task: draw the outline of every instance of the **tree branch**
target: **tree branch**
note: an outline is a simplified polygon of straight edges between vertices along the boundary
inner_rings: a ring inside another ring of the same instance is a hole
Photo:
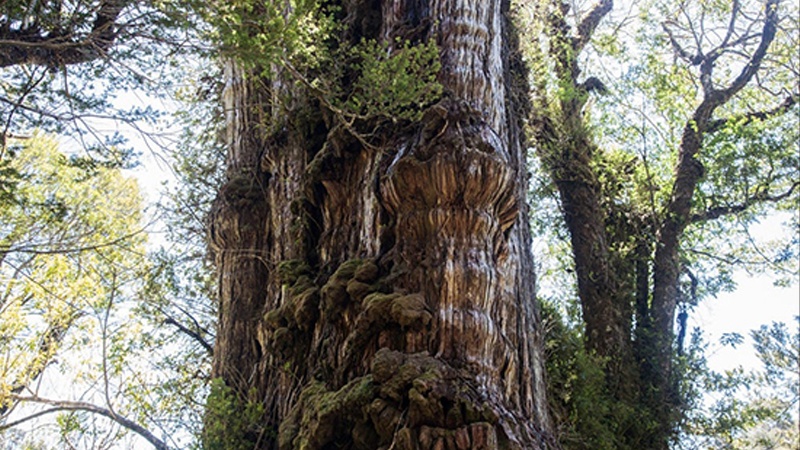
[[[52,30],[42,33],[35,25],[17,29],[5,28],[0,32],[0,68],[24,64],[31,64],[54,68],[91,61],[105,55],[114,43],[117,35],[116,22],[124,8],[131,3],[130,0],[103,0],[99,6],[91,29],[86,36],[77,36],[74,29],[66,31]]]
[[[761,191],[750,197],[740,204],[715,207],[709,209],[701,213],[693,214],[690,219],[691,224],[716,219],[720,217],[734,214],[742,212],[757,204],[767,202],[776,202],[784,199],[790,196],[799,185],[800,187],[800,181],[795,181],[787,191],[777,195],[769,195],[768,191]]]
[[[678,56],[688,62],[692,65],[699,65],[702,61],[702,56],[698,54],[693,55],[684,49],[677,40],[674,35],[671,29],[669,28],[667,23],[663,23],[662,27],[666,34],[668,38],[673,49]]]
[[[697,52],[703,58],[700,67],[700,81],[703,88],[703,100],[684,127],[671,197],[666,209],[666,218],[657,232],[658,242],[654,259],[654,284],[652,302],[654,314],[653,323],[655,331],[660,334],[657,339],[657,347],[661,360],[658,377],[667,377],[671,372],[671,361],[669,356],[678,290],[680,272],[678,264],[679,258],[680,239],[686,228],[692,221],[691,209],[697,186],[704,173],[704,167],[696,157],[703,147],[703,138],[711,117],[717,107],[726,103],[744,87],[758,71],[770,45],[775,37],[778,19],[777,7],[780,0],[767,0],[765,17],[759,44],[740,73],[727,88],[718,90],[713,87],[712,79],[715,57],[702,56],[699,39]],[[727,210],[723,208],[717,211],[699,215],[697,220],[717,214],[725,214]],[[668,378],[662,378],[658,383],[662,383]]]
[[[33,381],[40,376],[49,365],[54,361],[54,357],[66,334],[72,326],[75,321],[83,315],[79,310],[70,315],[68,319],[63,323],[59,324],[52,324],[40,339],[38,347],[38,353],[31,363],[26,368],[11,387],[10,392],[13,394],[18,394],[26,390]],[[4,416],[10,410],[16,405],[1,404],[0,407],[0,417]]]
[[[181,332],[185,334],[194,340],[202,346],[207,352],[211,357],[213,354],[213,346],[209,342],[205,340],[201,334],[195,331],[190,329],[182,324],[172,317],[168,315],[162,311],[167,318],[162,323],[175,326]]]
[[[765,7],[765,17],[759,45],[748,62],[737,77],[727,88],[718,91],[713,89],[706,92],[706,96],[718,105],[723,104],[745,86],[749,82],[759,69],[768,49],[775,37],[779,18],[778,13],[778,4],[780,0],[767,0]]]
[[[158,450],[170,450],[166,443],[154,435],[147,429],[133,421],[110,410],[87,402],[75,401],[60,401],[47,399],[36,396],[27,396],[11,395],[12,399],[19,402],[29,402],[52,406],[52,408],[46,409],[14,421],[0,425],[0,431],[2,431],[17,426],[41,416],[62,411],[84,411],[103,416],[117,423],[123,427],[137,434],[149,442]]]
[[[798,95],[794,94],[785,99],[781,104],[773,109],[753,112],[734,117],[709,121],[705,131],[709,133],[719,132],[725,125],[732,122],[746,125],[756,121],[763,121],[780,115],[785,113],[795,105],[797,104]]]
[[[49,247],[50,243],[37,244],[39,243],[30,243],[15,247],[0,245],[0,254],[17,253],[40,255],[67,254],[88,252],[89,251],[98,250],[108,247],[120,245],[122,243],[144,233],[147,227],[141,229],[112,240],[95,244],[75,247],[59,248]],[[86,236],[76,236],[76,240]]]
[[[727,46],[730,39],[733,35],[735,28],[735,22],[741,8],[740,0],[733,0],[732,4],[730,21],[727,28],[726,35],[719,47],[719,48],[723,48]]]
[[[613,8],[613,0],[600,0],[585,17],[580,23],[577,28],[577,36],[572,43],[576,54],[580,52],[584,46],[588,43],[600,22]]]

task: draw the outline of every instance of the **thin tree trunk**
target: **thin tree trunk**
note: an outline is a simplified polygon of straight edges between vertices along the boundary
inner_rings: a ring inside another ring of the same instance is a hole
[[[245,77],[232,65],[227,69],[228,182],[219,194],[213,216],[212,243],[220,278],[220,316],[213,370],[245,402],[265,405],[259,433],[245,436],[252,448],[453,449],[547,448],[551,439],[544,389],[542,357],[534,292],[534,275],[525,198],[525,159],[519,121],[523,105],[514,102],[519,74],[512,74],[513,38],[506,19],[508,3],[500,0],[408,0],[344,6],[345,17],[381,17],[374,27],[362,31],[387,40],[435,38],[440,50],[445,99],[427,111],[423,120],[410,127],[385,127],[366,145],[315,101],[294,90],[292,104],[271,113],[269,100],[288,85]]]

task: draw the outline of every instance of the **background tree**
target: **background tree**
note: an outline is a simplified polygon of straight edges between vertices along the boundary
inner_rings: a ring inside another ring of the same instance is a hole
[[[114,0],[30,1],[8,0],[0,8],[0,167],[7,163],[6,138],[30,136],[36,128],[61,136],[83,152],[88,164],[110,164],[126,168],[136,162],[136,155],[144,150],[123,145],[134,135],[150,150],[163,148],[168,142],[165,136],[156,133],[157,121],[165,115],[157,103],[174,91],[175,69],[188,48],[199,54],[203,52],[197,37],[203,30],[185,1]],[[135,97],[147,97],[148,102],[131,101]]]
[[[550,428],[545,399],[526,203],[525,156],[520,120],[524,117],[524,70],[516,56],[515,32],[507,17],[508,2],[459,0],[446,2],[220,2],[211,16],[235,59],[225,65],[226,181],[218,195],[211,215],[210,238],[219,277],[219,312],[213,370],[216,381],[209,398],[204,439],[207,448],[320,449],[547,448]]]
[[[118,323],[119,317],[111,314],[136,282],[136,271],[144,262],[143,245],[145,237],[140,220],[141,201],[135,181],[122,176],[119,170],[103,168],[87,171],[76,158],[70,159],[58,151],[55,140],[38,134],[8,148],[16,154],[10,166],[20,177],[12,197],[3,201],[0,269],[3,275],[0,326],[3,330],[2,414],[5,428],[41,415],[68,411],[90,411],[108,417],[145,436],[148,432],[128,418],[114,397],[122,393],[114,388],[127,377],[121,364],[135,330],[136,323]],[[51,399],[46,396],[53,390],[44,371],[51,366],[63,376],[71,377],[75,391],[83,387],[83,393],[75,400]],[[60,420],[62,428],[61,439],[70,439],[69,433],[84,426],[78,417]],[[103,397],[102,407],[88,401]],[[113,433],[106,438],[116,439],[120,435]]]
[[[116,167],[133,168],[144,149],[161,153],[158,157],[165,161],[169,135],[160,134],[166,116],[155,106],[160,98],[169,100],[178,85],[188,93],[192,82],[188,72],[206,56],[198,37],[203,28],[187,26],[195,23],[187,2],[122,2],[90,1],[64,2],[11,2],[0,7],[0,55],[4,58],[0,67],[0,115],[4,129],[0,155],[0,195],[7,202],[9,218],[18,213],[19,189],[26,189],[31,179],[17,170],[17,158],[26,158],[23,146],[10,144],[44,129],[59,133],[71,153],[69,165],[91,179]],[[143,245],[137,249],[137,258],[126,258],[125,275],[136,280],[116,285],[94,316],[83,318],[88,328],[74,328],[64,334],[75,342],[75,346],[54,348],[49,360],[82,362],[73,366],[63,362],[58,366],[63,376],[54,398],[45,399],[28,396],[26,400],[57,400],[57,409],[77,408],[77,412],[37,419],[60,430],[47,438],[69,440],[69,445],[93,449],[117,445],[126,427],[151,436],[161,445],[187,449],[194,440],[208,381],[210,340],[207,321],[214,313],[203,282],[208,278],[195,240],[178,242],[146,259]],[[104,245],[101,234],[87,232],[78,243],[67,234],[53,235],[51,244],[65,254],[79,253],[94,245]],[[18,408],[4,417],[4,429],[17,423],[24,412],[38,412],[29,408]],[[48,385],[53,376],[43,372],[28,373],[28,385]],[[108,342],[113,352],[91,352],[86,342]],[[94,220],[81,214],[92,212],[92,204],[87,200],[72,220]],[[176,236],[184,230],[180,216],[167,220]],[[63,401],[70,397],[93,402],[79,405]],[[128,140],[134,133],[138,147],[134,149]],[[118,418],[128,420],[120,429]],[[182,63],[181,75],[174,69]],[[34,235],[23,235],[22,242]]]
[[[747,226],[771,208],[797,208],[797,68],[790,49],[797,46],[798,34],[794,7],[776,2],[687,3],[683,2],[649,2],[632,6],[619,17],[608,21],[613,2],[603,1],[585,11],[558,2],[537,4],[530,12],[533,40],[530,50],[534,81],[533,125],[538,152],[557,192],[571,244],[585,335],[585,348],[603,369],[599,391],[609,403],[597,402],[612,411],[605,426],[606,437],[575,443],[574,447],[667,448],[677,429],[683,407],[674,360],[682,349],[685,330],[685,308],[695,304],[701,296],[729,285],[730,266],[738,262],[756,270],[767,266],[791,275],[797,269],[783,263],[796,260],[791,245],[766,252],[736,234],[747,236]],[[681,329],[676,342],[673,330],[677,315]],[[573,370],[588,363],[573,360]],[[585,429],[584,437],[602,435]],[[763,110],[749,109],[754,104],[766,105]],[[582,70],[601,75],[583,77]],[[575,402],[565,409],[580,408]]]

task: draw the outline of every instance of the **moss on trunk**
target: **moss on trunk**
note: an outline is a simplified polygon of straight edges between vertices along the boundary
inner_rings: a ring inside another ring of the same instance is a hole
[[[534,294],[534,277],[525,199],[525,159],[516,99],[524,97],[512,89],[522,77],[511,72],[514,38],[506,19],[508,2],[473,0],[375,2],[344,2],[333,16],[343,24],[341,35],[330,40],[342,46],[369,35],[390,55],[409,55],[411,66],[390,58],[382,68],[404,71],[396,77],[384,75],[384,83],[407,79],[417,59],[438,54],[441,69],[436,76],[443,96],[435,104],[420,102],[420,115],[346,117],[331,100],[304,83],[311,74],[287,67],[265,78],[262,71],[241,70],[231,62],[227,95],[230,186],[240,173],[253,179],[255,201],[229,203],[221,192],[212,222],[229,233],[213,240],[220,279],[220,317],[213,373],[242,398],[256,398],[263,407],[262,433],[250,442],[255,449],[533,449],[550,447],[550,425],[544,396],[543,365]],[[358,57],[336,79],[344,96],[358,94]],[[412,47],[434,42],[438,53]]]

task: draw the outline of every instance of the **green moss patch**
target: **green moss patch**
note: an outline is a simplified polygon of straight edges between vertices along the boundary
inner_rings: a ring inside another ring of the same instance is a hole
[[[369,405],[375,396],[375,386],[371,376],[366,376],[355,379],[337,391],[329,391],[322,382],[313,381],[304,388],[297,403],[279,428],[279,450],[301,449],[306,450],[319,450],[340,439],[347,439],[352,432],[358,430],[362,441],[369,441],[369,430],[353,425],[364,422],[364,408]]]

